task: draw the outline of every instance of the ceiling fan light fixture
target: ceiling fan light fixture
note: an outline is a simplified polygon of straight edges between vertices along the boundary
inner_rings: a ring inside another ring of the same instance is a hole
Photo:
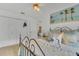
[[[36,11],[40,11],[40,4],[38,3],[34,3],[33,5],[33,9]]]

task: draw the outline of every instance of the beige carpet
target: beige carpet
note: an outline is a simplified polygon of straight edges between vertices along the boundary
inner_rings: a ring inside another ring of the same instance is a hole
[[[18,54],[18,47],[19,49],[18,45],[11,45],[13,46],[9,46],[0,48],[0,56],[17,56]]]

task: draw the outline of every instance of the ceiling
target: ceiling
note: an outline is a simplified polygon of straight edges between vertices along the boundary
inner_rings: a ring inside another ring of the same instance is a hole
[[[29,16],[30,18],[30,16],[34,18],[40,19],[40,17],[44,17],[42,18],[46,17],[44,18],[48,17],[50,14],[63,9],[66,8],[76,5],[75,3],[40,3],[41,7],[39,12],[37,14],[32,8],[32,3],[0,3],[0,10],[6,11],[11,13],[19,15],[22,11],[26,14],[27,18]],[[48,19],[49,18],[47,18],[47,19]]]

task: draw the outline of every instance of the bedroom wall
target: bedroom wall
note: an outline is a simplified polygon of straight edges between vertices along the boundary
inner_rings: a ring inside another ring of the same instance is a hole
[[[46,7],[41,7],[41,8],[40,12],[36,13],[35,10],[34,12],[32,8],[28,8],[32,6],[31,4],[21,4],[23,5],[19,4],[0,4],[0,8],[3,8],[1,9],[0,10],[0,39],[1,45],[0,43],[1,46],[4,45],[2,42],[3,40],[4,42],[7,41],[7,44],[6,42],[5,45],[8,44],[9,44],[8,41],[12,40],[17,41],[19,41],[19,34],[22,34],[22,38],[26,35],[27,35],[31,38],[37,38],[37,36],[38,26],[41,25],[43,29],[43,32],[48,32],[50,27],[50,14],[56,11],[57,10],[62,9],[60,8],[64,8],[64,6],[68,7],[69,6],[75,5],[73,4],[67,4],[67,6],[66,5],[65,3],[62,7],[62,5],[61,3],[59,9],[57,6],[60,4],[46,4],[45,3]],[[27,27],[24,27],[23,29],[23,23],[26,22],[27,23]],[[21,15],[20,12],[23,11],[27,14],[24,15]],[[15,42],[10,41],[13,43]],[[16,6],[15,7],[15,8],[12,7]],[[9,10],[11,11],[8,11]]]

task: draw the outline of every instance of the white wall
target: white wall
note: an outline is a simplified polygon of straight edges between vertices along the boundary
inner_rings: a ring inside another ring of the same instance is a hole
[[[21,18],[23,17],[17,16],[19,15],[8,13],[10,12],[0,11],[0,47],[14,44],[18,42],[20,31],[22,31],[22,26],[24,21],[19,21],[15,19],[12,19],[15,18],[19,18],[17,17]],[[12,18],[8,18],[10,17],[14,17]],[[5,17],[6,16],[7,16],[9,17]],[[13,15],[14,15],[15,16],[13,16]]]
[[[6,46],[10,44],[10,42],[9,44],[10,40],[13,44],[14,42],[13,43],[12,40],[15,41],[14,40],[18,42],[19,40],[19,35],[21,34],[22,35],[22,39],[25,38],[23,37],[27,35],[31,38],[36,38],[37,36],[36,37],[37,33],[37,29],[36,31],[37,26],[37,22],[35,21],[36,20],[30,17],[29,18],[22,15],[13,14],[5,11],[0,11],[1,12],[3,13],[0,13],[0,41],[1,45],[0,43],[1,47],[4,46]],[[27,24],[27,26],[23,28],[23,23],[26,22]],[[18,18],[19,19],[14,19],[14,18]],[[4,42],[6,41],[7,43]],[[3,41],[4,43],[2,43]]]

